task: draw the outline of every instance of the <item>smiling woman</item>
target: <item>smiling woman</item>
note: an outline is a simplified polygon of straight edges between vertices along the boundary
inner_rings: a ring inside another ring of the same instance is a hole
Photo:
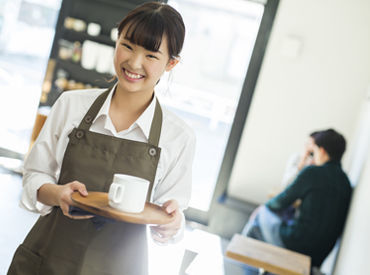
[[[9,270],[9,275],[30,274],[52,275],[87,274],[130,274],[141,275],[148,274],[147,261],[146,225],[122,222],[108,222],[101,217],[89,215],[73,216],[69,208],[74,205],[70,195],[77,191],[86,198],[89,191],[108,192],[115,173],[142,178],[150,182],[147,200],[158,205],[173,218],[165,224],[151,226],[152,237],[156,242],[165,243],[177,241],[182,237],[185,223],[183,212],[190,200],[192,163],[195,147],[195,137],[193,131],[183,121],[161,106],[153,91],[163,73],[172,69],[176,64],[184,39],[184,25],[180,14],[166,3],[150,2],[136,8],[120,23],[114,56],[114,65],[117,81],[110,89],[94,89],[63,93],[55,103],[26,161],[23,182],[24,187],[21,204],[24,208],[42,215],[16,252]],[[179,36],[169,38],[173,32],[180,32]],[[153,19],[157,26],[153,31]]]

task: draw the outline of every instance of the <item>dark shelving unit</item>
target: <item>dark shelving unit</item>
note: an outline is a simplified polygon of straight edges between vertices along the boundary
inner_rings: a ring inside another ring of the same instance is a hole
[[[92,86],[104,88],[112,85],[111,80],[113,76],[108,73],[100,73],[95,70],[88,70],[82,67],[79,59],[75,62],[70,59],[61,59],[59,54],[60,46],[62,40],[72,43],[78,42],[82,45],[84,41],[89,40],[106,46],[114,47],[116,42],[111,39],[111,30],[116,27],[120,21],[130,10],[143,3],[149,1],[135,0],[63,0],[57,22],[55,34],[44,81],[42,96],[40,100],[40,106],[52,106],[63,91],[56,83],[57,78],[61,71],[66,75],[66,79]],[[67,17],[82,20],[86,23],[86,27],[90,23],[96,23],[100,25],[101,29],[100,34],[96,36],[89,35],[86,30],[82,31],[78,31],[65,27],[64,22]]]
[[[97,86],[106,87],[104,86],[107,82],[112,77],[110,74],[106,74],[98,73],[97,71],[93,70],[88,70],[82,67],[79,63],[75,63],[71,61],[59,60],[57,62],[57,66],[64,69],[74,76],[76,81],[84,82],[85,83],[89,83],[95,86]]]

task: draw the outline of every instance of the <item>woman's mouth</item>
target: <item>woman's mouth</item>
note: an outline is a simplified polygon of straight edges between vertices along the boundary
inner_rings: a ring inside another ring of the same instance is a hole
[[[134,73],[127,70],[123,68],[123,73],[126,79],[130,81],[137,81],[145,77],[143,75]]]

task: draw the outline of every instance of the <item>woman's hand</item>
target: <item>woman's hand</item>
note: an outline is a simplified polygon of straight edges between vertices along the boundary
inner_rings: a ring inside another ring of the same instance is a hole
[[[59,193],[58,200],[58,204],[60,207],[64,215],[73,219],[86,219],[94,217],[91,215],[73,216],[69,214],[69,207],[74,205],[74,204],[71,198],[73,192],[77,191],[83,196],[87,196],[88,194],[87,190],[85,185],[77,181],[73,181],[73,182],[63,185],[59,185],[60,188]]]
[[[162,207],[166,212],[172,216],[173,216],[173,220],[170,223],[162,225],[155,226],[151,226],[151,231],[153,239],[161,243],[166,243],[169,241],[177,234],[181,227],[182,217],[181,211],[179,210],[179,206],[176,200],[170,200],[166,202],[165,202]]]
[[[74,205],[74,204],[71,198],[73,192],[77,191],[83,196],[87,196],[88,194],[87,190],[85,185],[78,181],[74,181],[64,185],[48,184],[42,185],[38,191],[38,200],[42,203],[53,206],[59,206],[61,209],[64,215],[70,218],[75,219],[85,219],[92,218],[92,215],[75,216],[69,215],[69,207]]]

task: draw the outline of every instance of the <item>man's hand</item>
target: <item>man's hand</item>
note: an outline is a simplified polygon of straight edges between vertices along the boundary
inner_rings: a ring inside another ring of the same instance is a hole
[[[301,156],[299,162],[297,166],[298,170],[300,171],[305,167],[310,165],[314,165],[315,164],[314,161],[312,154],[312,149],[309,147],[305,149],[305,150]]]
[[[176,200],[170,200],[166,202],[165,202],[162,207],[166,212],[172,216],[173,216],[173,220],[170,223],[162,225],[155,226],[151,226],[151,231],[153,239],[161,243],[166,243],[170,240],[171,240],[174,235],[179,231],[181,227],[182,217],[181,211],[179,210],[179,206]]]

